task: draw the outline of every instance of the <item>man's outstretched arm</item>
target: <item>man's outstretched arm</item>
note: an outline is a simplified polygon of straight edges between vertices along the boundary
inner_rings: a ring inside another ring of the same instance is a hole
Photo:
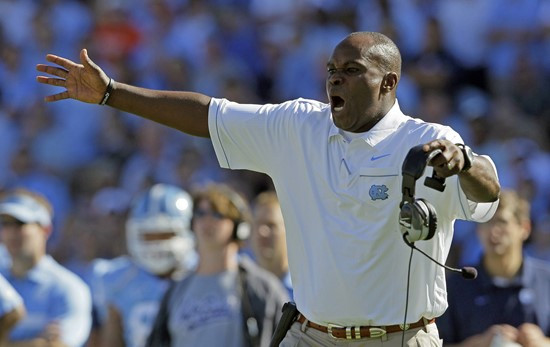
[[[203,94],[190,92],[153,90],[129,85],[113,81],[112,90],[106,104],[123,111],[131,113],[174,128],[191,135],[209,137],[208,124],[208,108],[211,98]],[[65,91],[45,97],[45,101],[52,102],[70,98],[84,102],[99,104],[103,99],[110,79],[101,68],[88,57],[87,50],[83,49],[80,53],[80,65],[68,59],[54,55],[48,54],[46,60],[58,66],[40,64],[36,65],[37,70],[57,77],[38,76],[36,80],[40,83],[67,88]]]

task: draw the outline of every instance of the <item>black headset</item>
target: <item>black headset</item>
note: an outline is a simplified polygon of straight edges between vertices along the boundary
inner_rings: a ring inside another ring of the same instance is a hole
[[[438,149],[429,152],[425,152],[422,145],[418,145],[410,149],[404,160],[402,167],[402,200],[400,204],[399,224],[403,237],[404,242],[411,248],[407,277],[405,309],[403,322],[403,326],[406,326],[408,309],[410,277],[413,251],[416,250],[436,264],[448,270],[459,273],[466,279],[475,279],[477,276],[477,269],[470,267],[464,267],[460,269],[453,268],[439,262],[423,251],[415,246],[414,242],[421,240],[429,240],[435,235],[437,228],[437,216],[435,208],[426,200],[421,198],[417,199],[414,197],[416,181],[423,175],[426,167],[433,158],[443,152]],[[425,179],[424,185],[436,190],[443,192],[445,188],[445,178],[438,177],[434,169],[432,176]],[[401,345],[404,346],[405,336],[405,330],[403,330]]]
[[[410,149],[402,165],[402,200],[400,204],[399,224],[402,233],[410,243],[420,240],[429,240],[434,236],[437,228],[437,217],[435,208],[426,200],[421,198],[417,199],[414,197],[416,181],[422,176],[427,165],[435,156],[442,153],[439,149],[429,152],[425,152],[420,144]],[[437,176],[434,171],[432,177],[427,177],[424,184],[429,187],[442,192],[445,188],[445,179]]]
[[[224,193],[229,199],[231,203],[236,207],[239,213],[238,219],[234,220],[234,224],[233,239],[240,241],[244,241],[248,239],[250,235],[251,231],[250,221],[251,217],[251,213],[248,204],[244,198],[237,192],[227,186],[220,186]]]
[[[415,241],[432,239],[435,234],[437,229],[437,216],[435,208],[425,199],[416,199],[414,195],[416,182],[423,174],[426,167],[433,157],[441,153],[439,149],[429,152],[425,152],[422,145],[418,145],[410,149],[404,160],[402,167],[402,200],[400,204],[399,223],[400,228],[404,241],[411,249],[408,267],[406,293],[405,309],[403,323],[406,327],[409,297],[410,276],[413,252],[416,249],[434,262],[439,263],[414,245]],[[427,177],[424,183],[427,186],[440,191],[445,189],[444,178],[437,177],[434,170],[433,177]],[[401,346],[404,346],[405,336],[405,328],[402,332]]]

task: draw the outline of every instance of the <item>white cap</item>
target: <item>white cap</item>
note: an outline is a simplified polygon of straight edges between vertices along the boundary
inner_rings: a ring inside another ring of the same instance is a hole
[[[0,215],[7,215],[27,224],[36,223],[46,227],[52,225],[52,216],[46,207],[30,196],[22,194],[15,193],[3,198],[0,202]]]

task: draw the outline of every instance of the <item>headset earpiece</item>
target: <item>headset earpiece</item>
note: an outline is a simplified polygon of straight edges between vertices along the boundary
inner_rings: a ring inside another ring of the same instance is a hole
[[[248,239],[251,233],[251,228],[249,223],[242,221],[237,224],[237,226],[234,235],[235,240],[243,241]]]
[[[435,208],[430,203],[423,199],[419,199],[412,203],[405,203],[400,210],[399,222],[401,231],[403,234],[407,233],[407,238],[411,243],[419,240],[429,240],[434,236],[437,229],[437,218]]]
[[[238,241],[243,241],[247,240],[250,235],[251,231],[251,227],[249,222],[251,214],[247,203],[245,199],[235,191],[231,188],[227,186],[223,186],[224,192],[229,199],[232,204],[237,208],[240,217],[236,220],[234,220],[234,224],[233,238]]]
[[[434,206],[426,200],[422,198],[418,198],[416,202],[418,206],[422,206],[423,213],[426,213],[425,217],[427,221],[427,233],[423,239],[426,240],[433,238],[437,229],[437,214]]]

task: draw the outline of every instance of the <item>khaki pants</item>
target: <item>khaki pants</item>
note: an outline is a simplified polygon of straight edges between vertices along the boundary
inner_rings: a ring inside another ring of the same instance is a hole
[[[391,333],[378,338],[365,338],[357,340],[335,339],[327,334],[301,324],[296,321],[289,330],[280,345],[282,347],[301,347],[334,346],[350,346],[357,347],[361,346],[370,347],[401,347],[402,337],[402,332]],[[442,347],[442,340],[440,340],[436,324],[432,323],[423,328],[412,329],[405,332],[404,346],[409,347]]]

